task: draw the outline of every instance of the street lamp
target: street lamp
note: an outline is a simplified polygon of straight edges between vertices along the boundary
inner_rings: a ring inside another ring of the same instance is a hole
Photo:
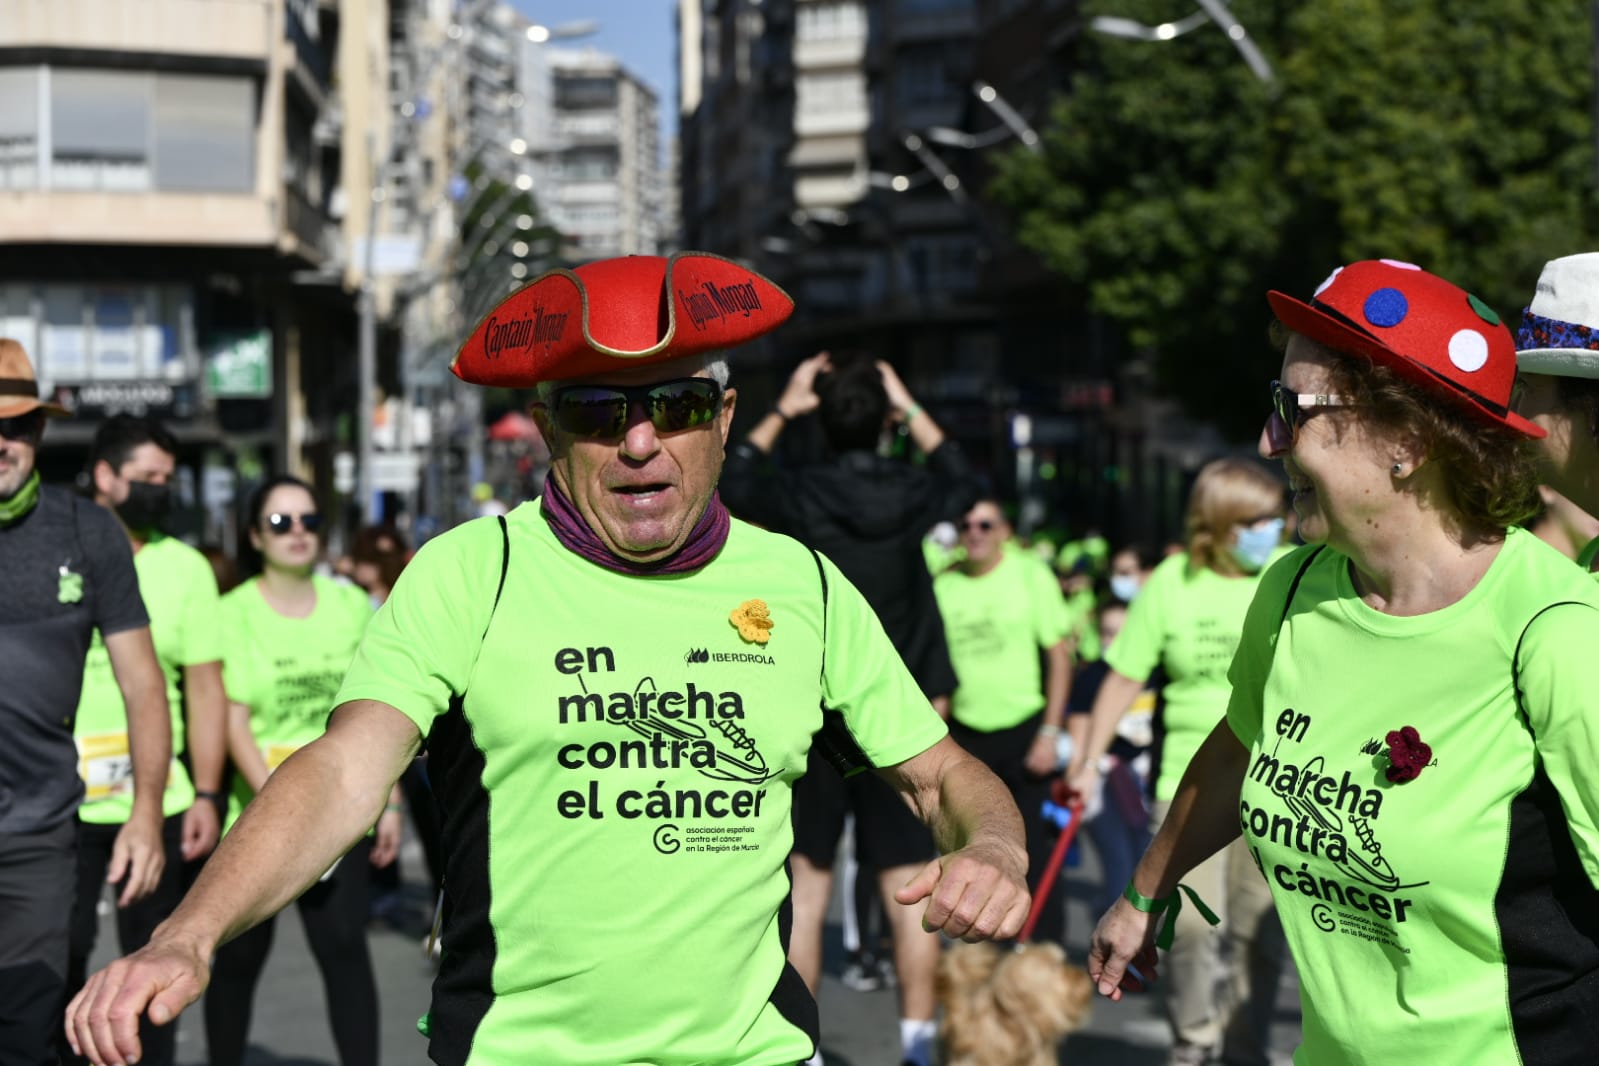
[[[1112,16],[1098,16],[1090,21],[1090,29],[1107,35],[1146,41],[1161,41],[1172,40],[1201,26],[1207,21],[1213,22],[1224,31],[1259,80],[1269,83],[1275,78],[1271,67],[1244,27],[1221,0],[1196,0],[1201,10],[1178,21],[1149,26],[1127,18]]]
[[[527,40],[536,44],[542,44],[553,40],[568,39],[592,35],[598,31],[599,23],[595,20],[588,19],[569,22],[553,27],[536,24],[529,25],[525,31]]]
[[[978,80],[973,83],[973,93],[997,115],[1009,130],[1024,144],[1035,152],[1039,151],[1039,136],[1020,114],[1006,101],[992,85],[982,80]]]

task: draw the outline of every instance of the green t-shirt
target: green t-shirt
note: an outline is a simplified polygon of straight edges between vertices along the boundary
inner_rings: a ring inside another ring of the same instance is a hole
[[[503,537],[495,518],[474,520],[428,542],[407,568],[367,632],[338,700],[374,699],[395,706],[428,735],[430,775],[446,818],[448,910],[441,967],[429,1015],[434,1059],[474,1066],[791,1065],[811,1055],[815,1005],[785,960],[779,919],[791,886],[783,870],[791,848],[790,793],[818,730],[853,767],[894,765],[928,749],[947,733],[864,600],[835,567],[790,539],[735,520],[721,553],[694,573],[645,577],[617,574],[560,547],[534,502],[507,515],[511,547],[501,594]],[[757,599],[765,604],[771,629],[755,626]]]
[[[183,668],[222,659],[217,586],[213,570],[202,554],[176,538],[157,536],[135,553],[134,562],[142,597],[149,613],[155,653],[165,678],[171,718],[173,758],[163,797],[163,814],[169,816],[183,812],[194,802],[194,791],[189,775],[177,757],[185,748],[185,722],[179,685]],[[86,658],[82,690],[75,717],[74,734],[79,753],[79,771],[85,783],[85,798],[78,811],[81,821],[96,824],[125,823],[132,810],[133,782],[125,705],[100,633],[96,632]]]
[[[1191,570],[1187,553],[1178,553],[1160,562],[1131,603],[1121,633],[1105,655],[1106,662],[1121,675],[1144,683],[1158,666],[1165,669],[1163,732],[1159,771],[1154,791],[1156,801],[1169,801],[1200,744],[1226,712],[1230,690],[1227,674],[1251,599],[1259,584],[1260,574],[1226,578],[1209,568]]]
[[[1005,550],[998,565],[977,578],[954,568],[935,578],[934,591],[943,620],[958,684],[952,698],[952,717],[963,725],[979,732],[992,732],[1018,725],[1044,708],[1045,696],[1039,650],[1051,647],[1069,635],[1070,619],[1056,579],[1048,566],[1022,550]]]
[[[1299,967],[1304,1041],[1293,1060],[1302,1066],[1384,1066],[1397,1061],[1473,1066],[1588,1061],[1593,1054],[1593,915],[1599,907],[1599,779],[1593,772],[1599,740],[1599,679],[1592,664],[1599,641],[1599,589],[1568,560],[1524,530],[1514,529],[1483,579],[1461,601],[1417,617],[1391,617],[1366,606],[1352,587],[1347,558],[1324,548],[1305,571],[1281,628],[1289,585],[1312,549],[1302,549],[1270,571],[1248,616],[1235,664],[1228,722],[1250,754],[1238,809],[1245,839],[1265,873]],[[1408,726],[1431,748],[1431,761],[1410,782],[1389,783],[1387,733]],[[1518,643],[1523,712],[1514,697],[1512,663]],[[1540,607],[1567,600],[1531,622]]]
[[[249,707],[251,732],[270,771],[275,769],[294,752],[323,734],[337,691],[373,612],[366,593],[361,588],[315,575],[316,605],[306,618],[287,618],[272,608],[261,595],[258,577],[245,582],[222,598],[222,627],[224,635],[224,681],[229,700]],[[240,775],[235,773],[225,825],[230,828],[254,793]]]
[[[1079,663],[1091,663],[1099,660],[1103,652],[1095,618],[1096,598],[1094,591],[1090,588],[1079,591],[1065,600],[1071,634],[1076,638],[1076,657]]]

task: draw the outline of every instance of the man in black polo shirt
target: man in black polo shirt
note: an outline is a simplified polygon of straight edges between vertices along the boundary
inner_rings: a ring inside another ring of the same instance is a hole
[[[20,343],[0,337],[0,582],[6,608],[0,612],[0,658],[6,677],[0,688],[0,1066],[38,1066],[55,1061],[54,1037],[64,1000],[69,924],[75,886],[76,811],[84,791],[72,729],[88,647],[95,628],[101,631],[127,708],[129,742],[126,757],[136,794],[132,814],[115,844],[108,879],[121,885],[119,904],[126,905],[155,887],[163,865],[161,796],[170,760],[170,729],[164,681],[156,659],[127,538],[111,513],[60,488],[42,486],[33,460],[46,415],[66,415],[65,409],[39,400],[32,366]]]

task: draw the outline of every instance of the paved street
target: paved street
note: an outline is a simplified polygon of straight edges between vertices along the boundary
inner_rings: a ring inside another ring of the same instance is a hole
[[[276,939],[257,997],[249,1066],[337,1066],[323,1004],[320,979],[308,951],[293,907],[278,919]],[[862,994],[849,990],[837,980],[843,954],[837,926],[830,927],[827,972],[821,994],[824,1046],[828,1066],[898,1066],[897,1009],[892,989]],[[426,1008],[431,969],[424,960],[417,937],[374,924],[370,938],[382,1004],[382,1062],[399,1066],[426,1063],[425,1041],[416,1033],[415,1020]],[[1097,1002],[1089,1027],[1067,1039],[1059,1061],[1076,1066],[1162,1066],[1168,1038],[1156,995],[1131,997],[1119,1004]],[[1069,935],[1074,961],[1083,958],[1083,944],[1095,918],[1086,902],[1094,874],[1091,848],[1083,848],[1083,866],[1068,871],[1067,896]],[[206,1066],[203,1027],[197,1009],[180,1019],[179,1066]],[[1274,1046],[1284,1064],[1298,1037],[1297,990],[1283,989]],[[95,967],[110,959],[108,943],[115,936],[109,917],[103,917]],[[419,850],[409,843],[403,855],[410,873],[421,869]],[[419,914],[426,905],[420,885],[408,884],[408,896]]]

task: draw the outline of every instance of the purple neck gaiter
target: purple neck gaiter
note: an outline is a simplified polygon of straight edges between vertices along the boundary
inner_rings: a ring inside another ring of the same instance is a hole
[[[686,541],[678,551],[662,560],[650,563],[637,563],[617,556],[604,545],[560,489],[553,475],[546,478],[540,510],[557,539],[564,547],[590,562],[617,572],[636,575],[656,575],[685,573],[699,568],[715,557],[726,541],[730,528],[730,517],[718,494],[713,493],[708,505]]]

